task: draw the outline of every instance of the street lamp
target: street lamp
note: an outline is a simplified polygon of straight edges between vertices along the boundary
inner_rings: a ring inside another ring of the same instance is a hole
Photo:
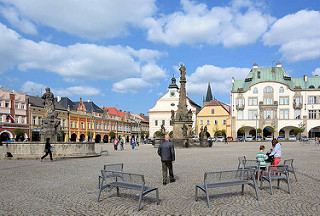
[[[257,116],[259,115],[255,114],[256,124],[256,135],[255,139],[257,140]]]

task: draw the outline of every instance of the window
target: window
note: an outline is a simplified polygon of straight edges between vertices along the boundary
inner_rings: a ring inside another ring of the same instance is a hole
[[[7,101],[5,101],[5,107],[8,108],[9,108],[9,102]]]
[[[77,123],[77,121],[75,121],[74,126],[76,128],[78,128]]]
[[[211,114],[214,114],[215,112],[215,110],[213,109],[211,109]]]
[[[70,126],[72,129],[73,127],[73,121],[71,121]]]
[[[158,120],[155,120],[155,126],[158,126]]]
[[[236,104],[239,105],[244,105],[244,98],[237,98],[236,100]]]
[[[216,120],[214,121],[215,125],[218,125],[218,120]]]
[[[84,124],[85,123],[81,122],[81,128],[84,129]]]
[[[15,109],[19,109],[18,103],[15,103]]]
[[[317,102],[316,101],[317,97],[315,96],[310,96],[309,99],[309,104],[316,104]]]
[[[203,120],[200,120],[200,125],[203,125]]]
[[[34,116],[33,115],[32,120],[33,125],[36,125],[36,116]]]
[[[206,121],[207,125],[210,125],[210,120],[208,120]]]
[[[0,101],[0,107],[2,107],[2,101]]]
[[[165,125],[165,120],[162,120],[162,125]]]
[[[261,75],[261,73],[262,72],[258,71],[257,76],[258,79],[260,79]]]
[[[223,125],[226,125],[226,120],[223,120]]]
[[[24,124],[25,124],[25,117],[21,117],[21,123]]]
[[[295,110],[295,119],[301,119],[301,111],[299,110]]]
[[[25,109],[25,104],[23,102],[21,105],[21,109],[25,110],[23,109]]]
[[[309,110],[309,119],[316,119],[316,110]]]
[[[87,129],[90,129],[90,123],[87,123]]]
[[[264,110],[264,119],[273,119],[273,110]]]
[[[252,105],[256,106],[257,104],[257,98],[249,98],[248,101],[249,99],[248,104],[250,106],[254,106]]]
[[[255,87],[253,91],[253,93],[256,93],[254,94],[258,93],[258,89]]]
[[[272,105],[273,103],[273,98],[264,98],[264,105]]]
[[[257,110],[249,110],[249,119],[252,119],[250,120],[255,119],[257,118]]]
[[[279,92],[282,93],[284,92],[284,88],[282,87],[280,87]]]
[[[238,111],[238,119],[241,119],[239,120],[243,119],[243,111]]]
[[[268,86],[264,88],[264,92],[267,93],[272,93],[273,92],[273,88],[269,86]]]
[[[14,118],[15,123],[19,123],[19,118],[20,117],[16,116]]]
[[[282,105],[288,105],[289,103],[289,97],[287,96],[285,97],[280,97],[279,100],[279,104]]]

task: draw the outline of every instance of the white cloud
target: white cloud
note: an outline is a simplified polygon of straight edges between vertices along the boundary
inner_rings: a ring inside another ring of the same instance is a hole
[[[2,13],[5,18],[15,27],[19,29],[23,32],[28,34],[32,34],[33,35],[38,33],[38,32],[35,25],[27,20],[23,18],[19,17],[18,13],[14,8],[10,7],[4,8],[5,7],[0,7],[0,13]]]
[[[75,95],[80,95],[89,96],[98,95],[101,93],[99,89],[88,86],[72,86],[74,87],[69,87],[65,89],[57,89],[51,88],[51,90],[56,96],[58,95],[66,97],[69,97]],[[45,91],[46,86],[42,84],[33,82],[31,81],[26,81],[22,86],[21,90],[26,93],[32,95],[39,95],[41,96]]]
[[[320,68],[316,68],[314,72],[313,70],[312,74],[315,76],[316,75],[320,76]]]
[[[49,26],[59,31],[63,31],[83,38],[92,39],[96,39],[111,38],[124,35],[128,33],[128,28],[134,26],[140,26],[146,18],[151,16],[156,10],[155,0],[135,0],[134,3],[130,0],[115,1],[95,0],[88,1],[86,0],[76,0],[78,1],[70,0],[59,1],[53,0],[40,1],[38,0],[1,0],[5,5],[6,8],[14,8],[24,20],[35,23],[39,26]]]
[[[22,85],[21,90],[26,93],[32,95],[41,95],[45,90],[46,87],[48,87],[42,84],[36,83],[35,83],[31,81],[28,81],[26,82]]]
[[[197,67],[196,71],[187,77],[187,90],[189,94],[204,96],[206,92],[208,83],[210,81],[213,94],[218,94],[222,95],[229,94],[231,89],[232,77],[235,77],[235,79],[243,79],[247,76],[250,71],[250,68],[237,68],[233,67],[227,68],[221,68],[211,65],[202,65],[204,66]]]
[[[134,76],[135,77],[139,76],[149,64],[153,64],[156,68],[155,60],[163,54],[158,51],[145,49],[135,50],[130,47],[124,47],[119,45],[113,46],[100,46],[93,44],[81,44],[79,43],[65,47],[42,41],[38,43],[22,38],[19,34],[0,23],[0,39],[1,43],[0,50],[0,72],[3,72],[9,68],[16,66],[22,71],[28,71],[34,69],[43,70],[56,73],[70,81],[77,79],[106,79],[119,80]]]
[[[122,80],[113,84],[112,91],[114,91],[120,93],[136,93],[140,90],[146,88],[151,88],[155,86],[159,85],[160,81],[161,80],[165,79],[167,76],[165,70],[154,64],[147,64],[142,67],[141,72],[141,78],[130,78]]]
[[[152,87],[152,84],[147,82],[141,78],[129,78],[115,83],[113,84],[112,91],[114,91],[120,93],[136,93],[142,88],[148,87],[148,88]]]
[[[268,27],[274,20],[270,15],[262,13],[257,6],[248,0],[236,0],[231,2],[231,6],[227,7],[213,7],[209,10],[205,4],[199,4],[195,1],[181,0],[182,7],[182,11],[175,12],[169,15],[163,16],[157,19],[151,18],[147,19],[146,24],[148,27],[148,40],[155,42],[162,42],[171,45],[176,46],[183,43],[190,44],[197,44],[206,43],[212,45],[222,43],[225,47],[229,47],[249,44],[253,43],[266,31]]]
[[[70,87],[65,89],[55,90],[52,91],[55,92],[56,95],[65,96],[66,96],[81,95],[87,96],[100,95],[100,91],[99,89],[87,86],[73,86],[75,87]]]
[[[263,36],[263,40],[265,45],[273,46],[276,45],[280,46],[279,50],[282,54],[284,58],[291,62],[295,62],[308,59],[314,59],[320,57],[320,30],[319,26],[320,20],[320,11],[315,11],[301,10],[294,14],[288,15],[280,19],[272,25],[269,31]]]

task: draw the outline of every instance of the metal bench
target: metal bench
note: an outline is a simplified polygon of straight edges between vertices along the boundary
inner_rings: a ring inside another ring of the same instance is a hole
[[[287,165],[270,165],[268,168],[268,170],[265,175],[262,176],[260,183],[260,189],[262,189],[262,184],[264,180],[267,180],[269,182],[270,188],[270,192],[272,196],[273,194],[272,180],[277,180],[278,182],[277,188],[278,187],[279,189],[280,184],[280,180],[284,180],[287,183],[288,187],[288,191],[290,195],[291,193],[289,178],[289,174],[287,170]]]
[[[255,190],[255,191],[257,199],[258,201],[259,199],[255,178],[255,170],[253,169],[242,169],[238,170],[219,171],[213,172],[206,172],[204,175],[204,184],[200,184],[196,185],[195,190],[195,196],[196,202],[198,199],[198,189],[200,189],[205,192],[208,208],[210,208],[209,194],[208,189],[212,188],[221,187],[235,186],[240,185],[242,186],[242,194],[244,194],[244,185],[248,185],[252,186]]]
[[[285,160],[284,161],[284,165],[287,165],[287,171],[293,173],[296,181],[297,183],[297,178],[295,172],[295,170],[293,166],[293,159],[287,159]]]
[[[101,146],[100,155],[101,157],[102,153],[106,153],[106,155],[109,155],[108,150],[104,150]]]
[[[117,191],[117,196],[121,195],[119,194],[119,188],[124,188],[129,189],[136,190],[140,191],[137,211],[140,211],[141,202],[144,195],[148,194],[149,192],[156,191],[156,201],[159,206],[159,199],[158,188],[156,187],[146,186],[145,183],[144,175],[131,173],[120,172],[104,170],[101,170],[102,175],[105,183],[100,188],[99,194],[98,195],[97,202],[99,202],[100,196],[102,191],[107,188],[116,187]]]
[[[124,164],[122,163],[117,163],[115,164],[108,164],[104,165],[104,170],[113,171],[122,172],[123,170]],[[100,189],[102,184],[103,184],[104,180],[105,180],[101,174],[99,177],[99,184],[98,188]],[[108,177],[112,178],[110,177],[116,177],[114,176],[108,176]],[[110,172],[109,174],[111,174]]]
[[[239,161],[237,169],[245,168],[244,167],[244,160],[246,160],[246,157],[245,156],[239,157],[238,158],[238,163]]]

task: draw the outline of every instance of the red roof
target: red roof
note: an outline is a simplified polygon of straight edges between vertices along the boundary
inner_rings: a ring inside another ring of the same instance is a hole
[[[230,112],[230,106],[221,102],[220,102],[216,99],[215,99],[211,101],[207,104],[204,106],[222,106],[229,114]]]
[[[115,115],[123,118],[125,114],[125,112],[120,112],[122,111],[117,110],[117,108],[113,107],[104,107],[103,110],[107,110],[108,114]]]

